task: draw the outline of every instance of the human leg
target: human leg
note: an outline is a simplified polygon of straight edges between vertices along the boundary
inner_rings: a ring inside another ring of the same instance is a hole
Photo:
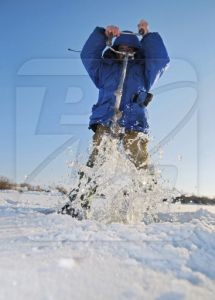
[[[93,142],[92,151],[89,157],[87,164],[88,167],[93,167],[95,163],[99,153],[102,149],[100,149],[101,144],[102,140],[103,139],[105,134],[109,134],[110,133],[110,129],[104,125],[98,124],[96,127],[95,134],[94,132],[93,138]]]
[[[97,183],[88,175],[83,171],[79,171],[79,180],[78,185],[76,188],[72,189],[68,196],[69,200],[69,204],[68,202],[63,208],[62,211],[75,217],[77,217],[77,212],[76,211],[71,204],[72,203],[79,197],[80,201],[81,207],[86,210],[90,208],[89,198],[94,194],[96,193],[97,187]],[[93,168],[99,155],[100,151],[105,151],[104,147],[101,148],[101,145],[104,135],[109,133],[110,132],[109,128],[99,124],[95,127],[95,132],[92,139],[93,139],[92,151],[89,157],[88,161],[86,165],[91,168]]]
[[[146,137],[142,137],[137,131],[129,131],[124,134],[123,139],[123,144],[130,161],[132,161],[138,170],[139,169],[146,168],[146,167],[148,163],[148,152],[147,150],[148,140]]]

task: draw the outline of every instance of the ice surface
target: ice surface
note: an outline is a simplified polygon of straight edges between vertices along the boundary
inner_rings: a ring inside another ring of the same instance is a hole
[[[96,220],[84,220],[80,222],[68,216],[55,213],[46,214],[47,210],[52,211],[60,207],[65,201],[65,197],[52,193],[38,193],[5,191],[0,193],[0,223],[1,227],[0,242],[0,299],[34,300],[51,299],[157,299],[214,299],[215,287],[215,207],[206,206],[173,204],[159,213],[159,222],[151,222],[146,225],[143,221],[130,224],[115,222],[109,224]]]

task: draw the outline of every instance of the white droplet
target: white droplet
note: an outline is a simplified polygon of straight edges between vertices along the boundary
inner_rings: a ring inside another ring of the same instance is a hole
[[[58,265],[63,268],[68,269],[72,269],[76,264],[75,260],[71,258],[62,258],[58,261]]]
[[[177,157],[178,161],[182,161],[182,155],[180,153]]]

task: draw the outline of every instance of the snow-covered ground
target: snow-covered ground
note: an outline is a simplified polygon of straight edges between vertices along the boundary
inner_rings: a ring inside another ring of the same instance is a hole
[[[148,299],[166,300],[197,299],[214,299],[215,291],[215,208],[207,206],[185,205],[172,205],[171,209],[159,215],[160,222],[146,225],[142,223],[134,224],[106,224],[91,220],[77,221],[69,216],[50,213],[62,205],[66,200],[58,194],[29,192],[20,193],[13,191],[1,191],[0,199],[0,299],[16,300],[35,299],[112,299]]]

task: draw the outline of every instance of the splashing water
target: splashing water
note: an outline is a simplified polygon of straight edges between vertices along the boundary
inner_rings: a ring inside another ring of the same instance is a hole
[[[133,163],[129,160],[119,140],[109,135],[105,135],[99,147],[99,151],[96,163],[93,168],[82,166],[79,172],[83,174],[79,183],[79,187],[76,191],[78,195],[72,203],[72,207],[81,212],[83,218],[91,219],[108,223],[116,222],[129,223],[143,222],[148,223],[158,221],[158,213],[171,202],[174,195],[173,190],[165,188],[159,169],[151,165],[146,169],[137,170]],[[83,204],[88,209],[83,209]]]

